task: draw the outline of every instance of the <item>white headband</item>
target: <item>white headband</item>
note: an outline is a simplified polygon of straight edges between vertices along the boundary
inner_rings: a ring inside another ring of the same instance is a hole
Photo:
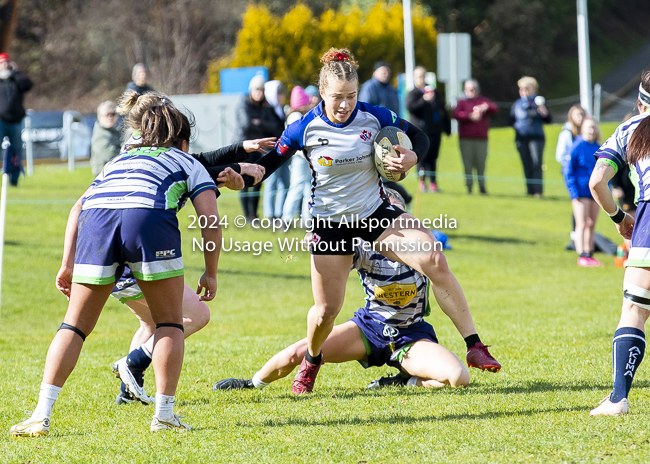
[[[650,93],[646,91],[643,87],[641,83],[639,85],[639,95],[638,97],[642,104],[646,107],[650,107]]]

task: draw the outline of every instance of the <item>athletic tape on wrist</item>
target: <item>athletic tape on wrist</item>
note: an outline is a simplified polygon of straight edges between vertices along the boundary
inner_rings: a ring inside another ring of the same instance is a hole
[[[617,223],[615,224],[620,224],[624,219],[626,213],[619,207],[618,206],[617,212],[612,215],[609,215],[613,222]]]

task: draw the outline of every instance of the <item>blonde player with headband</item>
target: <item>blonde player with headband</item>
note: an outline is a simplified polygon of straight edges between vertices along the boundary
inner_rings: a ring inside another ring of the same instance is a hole
[[[590,179],[590,188],[595,200],[616,224],[617,231],[626,239],[632,239],[623,284],[624,293],[620,320],[613,338],[613,373],[614,383],[612,392],[601,401],[600,405],[590,412],[592,416],[625,414],[629,412],[628,397],[633,379],[644,356],[645,348],[645,324],[650,314],[650,211],[646,212],[649,207],[650,195],[647,188],[650,183],[650,102],[650,70],[646,70],[642,75],[637,104],[640,114],[619,125],[612,136],[605,142],[596,154],[598,161]],[[638,184],[636,218],[622,211],[613,198],[607,182],[626,164],[630,166],[632,176]]]

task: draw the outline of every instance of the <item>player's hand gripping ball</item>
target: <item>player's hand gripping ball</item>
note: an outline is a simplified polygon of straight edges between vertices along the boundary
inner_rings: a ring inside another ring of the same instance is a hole
[[[376,167],[380,175],[384,178],[390,181],[398,182],[407,177],[408,172],[402,173],[398,173],[387,169],[388,165],[384,162],[386,157],[394,157],[398,158],[402,155],[394,149],[392,145],[399,145],[412,151],[412,144],[408,136],[400,129],[392,126],[388,126],[381,129],[377,134],[373,142],[374,158]]]

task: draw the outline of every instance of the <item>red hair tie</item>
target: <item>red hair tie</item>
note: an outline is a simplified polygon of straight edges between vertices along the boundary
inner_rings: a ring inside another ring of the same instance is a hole
[[[339,61],[344,61],[349,60],[349,58],[346,54],[338,52],[332,57],[336,60]]]

